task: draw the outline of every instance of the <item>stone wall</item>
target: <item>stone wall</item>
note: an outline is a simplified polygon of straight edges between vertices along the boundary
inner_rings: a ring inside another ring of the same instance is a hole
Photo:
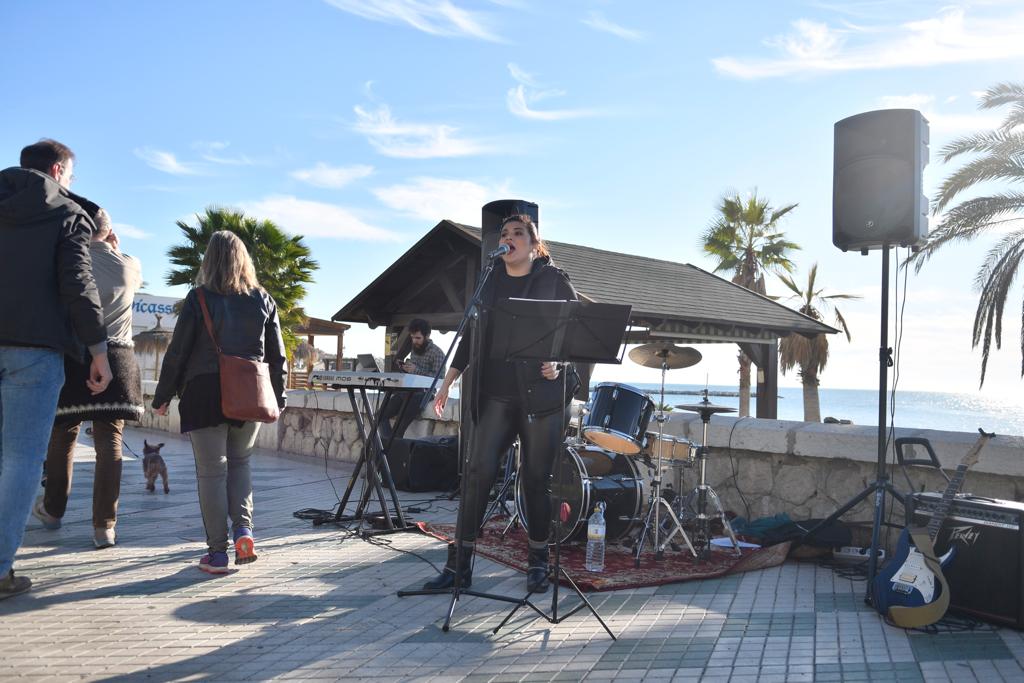
[[[257,438],[258,447],[305,455],[328,458],[351,462],[358,460],[360,445],[358,425],[347,391],[333,391],[289,390],[288,395],[288,406],[275,424],[262,426]],[[406,438],[417,438],[430,435],[458,433],[457,411],[459,402],[454,398],[446,408],[443,416],[439,420],[433,413],[432,405],[427,407],[419,419],[413,422],[405,434]],[[156,416],[149,407],[147,398],[147,410],[139,426],[151,429],[176,432],[181,431],[177,408],[178,400],[172,400],[168,416]],[[373,405],[377,398],[375,392],[368,392],[367,399]]]
[[[826,517],[860,493],[877,478],[878,428],[852,425],[830,425],[799,422],[713,416],[707,437],[711,449],[707,469],[707,481],[720,495],[726,508],[751,519],[785,512],[795,519]],[[1024,437],[1002,436],[988,442],[977,464],[968,471],[962,491],[978,495],[1011,500],[1024,500]],[[894,438],[914,436],[929,439],[943,468],[952,472],[974,444],[978,434],[932,430],[897,429]],[[695,414],[675,413],[666,424],[665,432],[700,443],[703,425]],[[916,467],[906,468],[915,491],[940,491],[946,489],[946,480],[932,468]],[[843,517],[849,521],[871,521],[875,497],[870,496]],[[912,489],[900,468],[891,465],[887,470],[896,489],[902,493]],[[684,469],[685,489],[696,485],[697,469]],[[922,458],[926,455],[921,450],[907,452],[908,457]],[[894,463],[893,447],[890,443],[886,462]]]
[[[707,436],[711,452],[707,462],[707,480],[720,496],[726,508],[751,519],[787,512],[794,520],[827,516],[867,487],[876,478],[877,428],[871,427],[738,418],[718,415],[712,418]],[[358,430],[347,391],[289,391],[289,406],[276,424],[262,427],[258,446],[322,458],[355,461],[358,456]],[[968,472],[963,490],[979,495],[1012,500],[1024,500],[1024,437],[999,436],[982,451],[979,462]],[[951,472],[976,441],[976,434],[930,430],[896,429],[895,437],[914,436],[929,438],[944,468]],[[440,420],[434,417],[431,406],[407,431],[406,437],[457,433],[458,399],[452,399]],[[699,443],[702,439],[702,424],[696,414],[676,412],[665,422],[665,433]],[[911,468],[914,490],[943,490],[946,482],[936,471],[926,468]],[[158,417],[148,410],[140,426],[178,432],[176,401],[168,417]],[[848,521],[870,521],[874,497],[869,497],[843,517]],[[697,484],[697,468],[683,467],[681,490],[688,491]],[[894,485],[901,492],[909,487],[899,468],[889,468]],[[674,470],[669,467],[663,481],[672,482]],[[900,522],[899,505],[893,522]]]

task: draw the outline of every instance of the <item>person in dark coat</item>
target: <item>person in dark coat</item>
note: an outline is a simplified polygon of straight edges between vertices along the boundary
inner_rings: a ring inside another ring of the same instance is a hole
[[[519,437],[521,444],[521,459],[518,475],[523,488],[529,529],[527,589],[534,592],[547,591],[548,545],[552,505],[548,489],[553,463],[563,444],[568,399],[561,373],[565,371],[559,363],[492,359],[487,351],[493,345],[492,330],[485,318],[480,328],[483,334],[479,377],[473,378],[471,391],[462,393],[463,409],[473,422],[467,460],[465,498],[459,502],[457,537],[462,539],[462,548],[450,546],[448,562],[442,574],[425,584],[425,589],[446,589],[454,585],[456,560],[463,571],[459,586],[468,588],[472,579],[472,558],[476,537],[486,511],[489,493],[495,483],[501,457]],[[551,300],[578,300],[578,296],[566,273],[555,267],[531,217],[516,214],[502,221],[499,244],[509,245],[510,251],[501,257],[481,295],[485,308],[512,298]],[[440,416],[446,404],[451,385],[470,365],[473,334],[467,334],[461,341],[435,401],[435,412]],[[574,386],[568,387],[570,400]]]
[[[81,206],[70,196],[69,188],[73,179],[74,153],[58,141],[44,139],[21,150],[20,166],[0,171],[0,600],[30,590],[29,577],[14,576],[13,563],[29,517],[64,376],[63,355],[83,360],[88,349],[88,376],[85,382],[90,394],[101,394],[112,380],[107,354],[107,333],[97,289],[92,275],[89,242],[95,226]]]

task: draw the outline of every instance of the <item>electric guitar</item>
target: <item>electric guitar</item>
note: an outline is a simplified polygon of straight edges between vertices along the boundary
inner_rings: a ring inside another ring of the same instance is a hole
[[[940,599],[945,580],[936,574],[950,565],[955,557],[955,546],[938,559],[938,566],[929,558],[935,557],[932,548],[927,548],[925,554],[911,542],[912,530],[908,527],[901,532],[894,556],[876,576],[872,585],[873,605],[880,614],[890,617],[900,625],[905,625],[901,621],[914,621],[913,626],[936,622],[943,615],[921,614],[915,621],[912,614],[900,608],[920,608],[933,603]],[[980,453],[987,441],[996,435],[979,430],[980,436],[958,466],[934,511],[926,529],[928,545],[933,543],[952,505],[955,496],[962,486],[967,470],[978,461]],[[925,539],[918,529],[917,537],[922,543]],[[905,619],[896,619],[894,614],[908,615]],[[897,607],[896,613],[890,613],[892,607]],[[948,606],[948,595],[944,600]],[[936,587],[936,578],[940,585]]]

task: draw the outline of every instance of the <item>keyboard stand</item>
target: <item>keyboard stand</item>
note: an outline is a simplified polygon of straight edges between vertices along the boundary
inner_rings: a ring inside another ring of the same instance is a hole
[[[344,494],[341,499],[334,519],[335,523],[359,521],[359,535],[367,536],[412,530],[417,528],[407,522],[399,499],[385,454],[386,450],[379,433],[379,409],[394,392],[416,390],[412,388],[377,387],[380,393],[377,412],[374,410],[367,396],[366,387],[347,386],[347,390],[363,447]],[[346,515],[345,510],[364,465],[366,469],[360,498],[353,514]],[[374,492],[381,507],[381,513],[367,513],[366,508]],[[384,525],[383,529],[363,529],[363,521],[371,523],[380,518]],[[356,395],[357,390],[363,407],[357,405]],[[385,494],[385,486],[389,494],[393,512]],[[395,438],[393,433],[389,439],[388,449]],[[410,407],[407,402],[403,408],[403,412]]]

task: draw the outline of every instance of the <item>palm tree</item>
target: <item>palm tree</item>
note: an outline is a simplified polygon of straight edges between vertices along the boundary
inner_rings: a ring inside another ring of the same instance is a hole
[[[1020,213],[1024,208],[1024,192],[1008,191],[969,198],[946,210],[958,195],[986,181],[1023,182],[1024,175],[1024,83],[1003,83],[992,87],[981,98],[980,109],[991,109],[1007,105],[1011,108],[999,129],[958,138],[945,146],[939,154],[944,163],[966,154],[978,155],[945,179],[933,201],[933,215],[940,215],[945,211],[940,223],[931,233],[925,246],[907,262],[914,262],[917,273],[934,253],[948,243],[971,240],[985,232],[997,232],[999,239],[989,252],[975,277],[975,286],[980,292],[974,323],[972,346],[983,345],[979,387],[983,385],[993,339],[997,348],[1001,348],[1002,317],[1009,291],[1024,257],[1024,229]],[[1020,347],[1024,361],[1024,334]]]
[[[779,341],[780,370],[784,373],[798,365],[803,388],[804,422],[821,422],[819,393],[818,392],[819,376],[826,366],[829,354],[829,344],[826,334],[817,334],[810,338],[793,333]],[[832,301],[842,299],[848,300],[862,298],[856,295],[838,294],[823,295],[824,289],[815,289],[818,266],[816,262],[809,271],[806,289],[801,289],[789,275],[780,275],[780,279],[793,294],[787,298],[800,300],[798,311],[819,321],[823,320],[822,312],[830,308],[834,310],[836,323],[845,332],[848,342],[851,337],[846,321]]]
[[[718,207],[719,215],[701,237],[702,249],[718,261],[714,272],[729,271],[733,273],[732,282],[764,295],[766,291],[764,276],[765,272],[793,271],[793,264],[787,256],[787,251],[801,248],[796,244],[784,239],[784,234],[777,229],[778,221],[798,205],[792,204],[777,209],[770,206],[768,200],[759,198],[755,190],[746,200],[737,195],[723,198]],[[739,386],[739,416],[749,416],[750,400],[750,359],[741,351],[738,356],[740,381]]]
[[[211,207],[196,216],[198,225],[194,227],[182,221],[175,223],[184,234],[186,243],[171,247],[168,252],[171,262],[179,268],[170,270],[165,280],[169,285],[194,284],[207,245],[212,234],[220,230],[228,230],[238,235],[249,251],[259,282],[276,301],[281,322],[282,331],[289,354],[298,342],[291,329],[305,323],[305,314],[299,304],[306,294],[305,283],[313,282],[312,274],[319,266],[311,257],[311,251],[303,242],[302,235],[288,236],[273,221],[256,219],[236,210]]]

